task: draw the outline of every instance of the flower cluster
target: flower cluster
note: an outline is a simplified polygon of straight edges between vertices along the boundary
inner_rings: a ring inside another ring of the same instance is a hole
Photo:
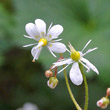
[[[67,48],[64,44],[60,42],[59,41],[63,40],[61,39],[57,39],[59,36],[63,31],[63,27],[60,25],[59,24],[52,26],[52,22],[50,25],[47,31],[46,30],[46,24],[43,20],[39,19],[36,19],[35,21],[35,25],[34,23],[30,23],[26,24],[25,29],[28,35],[24,35],[24,37],[35,40],[36,42],[37,43],[29,44],[22,47],[26,47],[36,45],[32,48],[31,53],[33,57],[32,63],[33,61],[34,63],[36,59],[37,61],[41,52],[42,48],[47,47],[47,48],[51,54],[55,57],[57,56],[53,52],[58,53],[60,54],[60,58],[55,62],[52,65],[49,70],[45,71],[45,74],[46,78],[49,78],[47,82],[47,85],[52,89],[54,89],[57,85],[58,84],[57,73],[60,73],[66,69],[71,63],[72,65],[72,66],[69,73],[70,80],[71,80],[73,84],[77,85],[81,85],[82,84],[84,75],[81,74],[83,74],[81,70],[80,65],[86,68],[88,73],[91,69],[92,70],[98,74],[99,74],[99,72],[95,66],[88,60],[85,57],[87,54],[97,49],[97,47],[90,49],[85,52],[84,52],[87,46],[90,44],[91,40],[89,40],[81,51],[79,51],[75,50],[71,43],[68,44],[69,49],[67,49]],[[64,74],[67,87],[72,100],[76,106],[76,108],[82,110],[79,106],[75,101],[70,89],[68,82],[67,76]],[[102,107],[102,105],[107,106],[108,105],[108,101],[106,98],[102,98],[101,101],[99,101],[97,105],[103,104],[100,106]],[[62,53],[67,52],[65,51],[69,52],[70,56],[69,58],[63,58],[63,57]],[[59,66],[63,66],[63,70],[62,68],[59,72],[57,72],[57,70]],[[85,109],[87,109],[88,105],[87,101],[89,100],[87,98],[85,105]],[[86,83],[85,89],[86,87],[86,92],[88,91],[86,86],[88,85]],[[22,110],[24,110],[25,107],[24,106]],[[54,73],[53,71],[54,69]],[[85,82],[87,83],[87,81]],[[29,110],[31,110],[30,108]]]
[[[99,73],[96,67],[86,59],[83,57],[87,54],[97,49],[97,47],[88,50],[84,53],[85,48],[86,48],[91,41],[90,39],[81,51],[76,51],[70,43],[69,44],[70,51],[68,50],[64,44],[59,42],[59,41],[63,39],[61,39],[53,40],[59,37],[58,36],[63,32],[63,27],[60,25],[54,25],[52,28],[52,22],[48,29],[46,35],[46,25],[44,21],[40,19],[36,19],[35,22],[35,24],[31,23],[26,24],[25,28],[27,33],[30,36],[24,35],[24,37],[25,37],[36,40],[39,43],[29,44],[22,47],[26,47],[34,45],[37,45],[33,47],[31,51],[33,58],[33,62],[38,59],[41,51],[44,46],[48,47],[47,48],[54,57],[56,57],[56,54],[55,56],[54,52],[58,53],[62,53],[66,52],[66,49],[70,54],[70,58],[65,58],[60,60],[60,61],[53,63],[55,65],[51,68],[54,69],[56,67],[64,65],[66,65],[63,69],[58,72],[59,73],[61,72],[71,64],[72,64],[72,66],[69,75],[71,80],[75,85],[79,85],[82,84],[83,80],[83,78],[80,70],[79,67],[78,63],[82,64],[87,70],[88,73],[90,70],[90,69],[99,74]],[[49,86],[49,83],[48,84]]]

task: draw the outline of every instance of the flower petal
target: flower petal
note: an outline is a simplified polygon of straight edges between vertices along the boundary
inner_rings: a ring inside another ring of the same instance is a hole
[[[63,27],[60,25],[54,25],[49,31],[47,34],[47,38],[49,42],[50,40],[58,38],[58,37],[63,31]]]
[[[86,44],[82,50],[82,53],[88,45],[89,45],[92,40],[89,40]]]
[[[27,47],[32,46],[37,44],[38,43],[34,43],[32,44],[28,44],[23,46],[23,47]]]
[[[79,59],[79,62],[88,70],[85,72],[89,72],[90,70],[90,68],[85,64],[81,61]]]
[[[66,59],[64,59],[60,61],[60,60],[57,62],[53,63],[54,65],[52,68],[52,69],[56,67],[61,66],[66,64],[70,65],[69,64],[73,63],[73,60],[70,58]]]
[[[46,23],[42,20],[40,19],[36,19],[35,22],[37,28],[39,33],[41,36],[41,37],[45,37],[46,31]]]
[[[58,70],[58,74],[65,70],[69,65],[69,64],[64,67],[64,68],[59,71]]]
[[[25,35],[23,36],[30,39],[34,39],[35,38]]]
[[[34,39],[38,41],[40,38],[39,34],[35,25],[36,24],[31,23],[27,23],[29,24],[26,24],[25,29],[28,35]]]
[[[99,74],[99,72],[95,66],[86,59],[82,57],[81,60],[82,61],[91,69],[98,74]]]
[[[51,28],[53,23],[51,23],[48,29],[47,34],[49,32]]]
[[[89,53],[99,48],[97,47],[87,50],[84,54],[81,54],[84,56]]]
[[[38,107],[36,105],[29,102],[28,102],[24,104],[23,109],[24,110],[38,110]]]
[[[102,106],[103,102],[103,100],[101,98],[98,102],[97,100],[97,106],[100,107]]]
[[[48,87],[51,87],[49,88],[54,89],[57,85],[58,84],[54,85],[53,83],[50,84],[48,79],[47,83]]]
[[[31,53],[34,58],[33,57],[33,61],[36,59],[37,60],[39,56],[42,49],[42,46],[38,47],[39,46],[36,46],[32,48]]]
[[[51,41],[52,42],[55,43],[53,42],[58,42],[62,40],[63,39],[59,39]]]
[[[81,85],[83,81],[83,78],[80,70],[79,67],[78,63],[77,62],[73,64],[70,71],[70,75],[69,73],[71,81],[76,85]]]
[[[57,42],[53,42],[55,43],[48,43],[48,48],[52,51],[58,53],[64,53],[66,51],[66,47],[63,43]]]
[[[50,52],[55,58],[57,57],[51,49],[47,47],[47,48]]]

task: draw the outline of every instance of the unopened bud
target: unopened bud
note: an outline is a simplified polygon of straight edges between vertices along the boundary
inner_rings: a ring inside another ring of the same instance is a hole
[[[35,60],[35,59],[33,59],[32,61],[34,64]]]
[[[98,102],[97,100],[97,106],[103,109],[107,108],[107,107],[109,103],[109,99],[105,97],[101,98]]]
[[[45,72],[45,76],[48,78],[53,76],[53,72],[50,70],[46,70]]]
[[[53,89],[57,86],[58,82],[58,79],[56,77],[52,77],[48,79],[50,80],[47,81],[47,85],[52,89]]]
[[[107,96],[110,96],[110,88],[107,88],[107,92],[106,90]]]

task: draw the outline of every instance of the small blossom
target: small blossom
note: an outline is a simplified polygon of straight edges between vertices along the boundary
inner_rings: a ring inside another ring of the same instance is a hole
[[[36,105],[29,102],[28,102],[24,104],[22,108],[18,108],[17,110],[38,110],[38,107]]]
[[[105,97],[101,98],[98,102],[97,100],[97,106],[103,109],[107,108],[107,107],[109,103],[109,99]]]
[[[97,49],[97,47],[92,49],[90,49],[84,53],[83,52],[88,45],[91,41],[92,40],[89,40],[82,50],[83,51],[76,51],[70,43],[69,43],[68,47],[69,45],[70,51],[68,50],[70,54],[70,58],[64,59],[63,59],[58,62],[52,63],[54,64],[53,68],[64,65],[66,64],[66,65],[63,69],[58,72],[59,73],[61,72],[71,64],[73,64],[70,70],[70,71],[69,75],[72,82],[76,85],[81,85],[83,81],[83,78],[80,70],[79,67],[78,63],[81,63],[87,70],[88,73],[90,70],[90,69],[97,73],[98,75],[99,73],[96,67],[86,59],[84,57],[85,55]]]
[[[46,25],[44,21],[40,19],[36,19],[35,22],[35,24],[31,23],[26,24],[25,29],[27,33],[29,36],[24,35],[24,37],[26,37],[32,39],[33,39],[39,43],[29,44],[22,47],[26,47],[34,45],[37,45],[33,47],[31,51],[33,58],[33,62],[38,59],[40,54],[43,47],[46,46],[47,48],[54,57],[56,57],[56,55],[52,52],[60,53],[64,53],[66,51],[66,47],[63,43],[57,42],[63,39],[53,40],[57,38],[58,38],[59,35],[63,32],[63,28],[62,26],[58,24],[59,25],[54,25],[52,28],[52,22],[47,32],[46,34]]]
[[[110,96],[110,88],[107,88],[107,92],[106,90],[107,96]]]
[[[45,76],[48,78],[53,76],[53,72],[50,70],[46,70],[45,72]]]
[[[58,82],[58,79],[56,77],[52,77],[48,79],[50,80],[47,81],[47,85],[52,89],[53,89],[57,86]]]

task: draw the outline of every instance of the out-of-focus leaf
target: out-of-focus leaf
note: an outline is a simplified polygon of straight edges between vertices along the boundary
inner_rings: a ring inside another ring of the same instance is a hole
[[[13,35],[14,41],[15,43],[21,46],[25,44],[36,42],[31,40],[23,37],[23,34],[27,34],[25,32],[25,24],[29,22],[33,22],[34,24],[34,20],[37,18],[43,19],[47,24],[47,28],[52,21],[54,24],[58,24],[56,23],[63,25],[64,29],[64,31],[61,36],[58,37],[63,39],[62,43],[63,42],[67,44],[69,40],[70,41],[76,49],[82,49],[84,45],[89,39],[93,39],[92,45],[94,46],[98,46],[102,51],[97,51],[102,53],[108,57],[104,57],[104,55],[99,55],[102,62],[105,61],[109,57],[105,49],[107,49],[107,48],[109,44],[105,43],[110,41],[108,41],[108,35],[110,35],[109,30],[110,21],[109,6],[109,0],[104,1],[102,0],[98,1],[92,0],[94,1],[87,1],[85,0],[84,2],[75,0],[70,0],[70,2],[68,2],[65,0],[58,0],[54,1],[48,0],[49,1],[31,0],[14,0],[14,3],[16,10],[15,20],[17,25],[13,32],[14,32],[14,37]],[[40,61],[42,62],[48,67],[50,66],[52,62],[56,61],[50,54],[47,50],[43,50],[40,57]],[[99,59],[98,55],[96,55],[100,53],[95,53],[95,59]],[[100,63],[96,62],[92,62],[99,65]],[[42,56],[45,52],[46,56]],[[68,53],[67,55],[66,53],[67,57],[69,57]],[[102,44],[102,40],[103,42],[103,47]],[[90,58],[93,60],[94,58]],[[27,48],[30,49],[32,48]],[[51,56],[51,61],[50,59]],[[25,4],[26,2],[26,6]],[[54,11],[54,15],[53,13]]]
[[[0,56],[0,67],[4,62],[4,57],[1,53]]]

